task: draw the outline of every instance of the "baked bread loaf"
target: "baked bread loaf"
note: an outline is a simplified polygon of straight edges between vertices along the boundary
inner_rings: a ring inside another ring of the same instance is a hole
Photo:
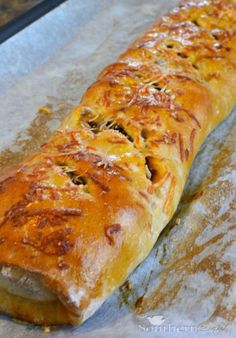
[[[79,106],[72,111],[52,137],[38,152],[15,167],[0,180],[0,311],[26,321],[44,325],[80,323],[90,316],[145,258],[152,248],[158,236],[176,210],[192,162],[199,148],[213,128],[229,114],[236,102],[236,2],[231,0],[183,1],[178,7],[153,25],[144,36],[134,42],[126,52],[120,56],[117,62],[107,67],[85,93]]]

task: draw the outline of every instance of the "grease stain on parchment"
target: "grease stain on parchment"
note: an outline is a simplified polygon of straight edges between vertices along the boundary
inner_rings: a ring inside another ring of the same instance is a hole
[[[235,248],[236,240],[236,198],[234,188],[232,181],[225,179],[217,181],[217,177],[222,168],[222,164],[231,173],[236,170],[236,164],[232,164],[226,163],[228,147],[223,147],[218,157],[213,163],[211,175],[207,179],[207,184],[202,187],[200,196],[195,200],[189,212],[187,210],[179,213],[178,217],[182,218],[184,223],[183,227],[191,227],[183,241],[174,246],[173,251],[169,256],[169,263],[159,276],[160,283],[156,289],[147,297],[143,297],[141,306],[137,307],[137,311],[142,313],[159,307],[175,305],[179,303],[188,307],[189,315],[193,317],[196,315],[196,310],[191,310],[191,305],[201,311],[201,308],[207,303],[207,299],[214,303],[213,307],[203,319],[204,323],[212,321],[219,317],[228,321],[234,320],[236,316],[236,299],[228,296],[236,283],[236,273],[232,261],[224,259],[225,252],[229,249]],[[195,288],[191,282],[193,275],[200,286],[203,272],[205,275],[206,286],[201,289],[197,285]],[[208,280],[212,282],[211,288],[207,286]],[[192,301],[188,299],[190,290]],[[177,249],[181,254],[177,253]]]
[[[48,102],[39,109],[35,117],[32,121],[27,129],[17,134],[15,139],[12,143],[11,146],[4,149],[0,152],[0,175],[8,171],[10,168],[34,153],[45,142],[49,139],[53,132],[65,116],[72,108],[73,106],[66,101],[62,99],[58,99],[54,97],[49,97]]]

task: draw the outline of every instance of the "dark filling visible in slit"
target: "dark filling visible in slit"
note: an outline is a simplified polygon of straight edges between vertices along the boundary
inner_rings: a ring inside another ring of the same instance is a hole
[[[80,176],[78,175],[74,172],[67,172],[67,174],[70,178],[72,182],[76,185],[86,185],[87,183],[87,181],[85,177],[84,176]]]
[[[147,178],[154,183],[157,181],[158,174],[158,170],[155,168],[154,167],[153,162],[153,158],[149,156],[145,158],[145,162],[149,172],[150,172],[150,176],[148,175],[147,174]]]
[[[94,134],[97,134],[103,130],[113,130],[117,131],[123,135],[131,142],[133,142],[133,138],[130,136],[122,125],[118,124],[113,121],[109,121],[105,124],[101,123],[97,123],[94,121],[86,121],[86,122],[89,126]]]

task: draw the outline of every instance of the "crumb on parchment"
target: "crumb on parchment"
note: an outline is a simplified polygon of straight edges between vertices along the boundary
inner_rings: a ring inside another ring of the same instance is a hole
[[[39,113],[43,113],[48,115],[52,115],[52,110],[47,106],[41,106],[38,110]]]

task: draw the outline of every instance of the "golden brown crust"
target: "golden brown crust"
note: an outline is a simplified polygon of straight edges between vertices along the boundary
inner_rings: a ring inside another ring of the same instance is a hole
[[[236,4],[228,0],[215,1],[201,0],[181,3],[178,7],[153,25],[144,36],[134,42],[127,51],[113,64],[107,67],[98,77],[96,82],[86,91],[79,106],[68,116],[49,142],[43,145],[38,153],[20,164],[0,182],[0,248],[0,264],[15,266],[41,275],[47,285],[57,296],[67,314],[64,323],[73,323],[78,316],[78,322],[89,317],[140,262],[147,256],[161,231],[170,219],[176,209],[192,162],[199,148],[210,131],[229,114],[236,101],[236,33]],[[16,311],[13,306],[0,306],[0,310],[29,321],[45,324],[45,315],[39,319],[37,305],[30,316],[20,308]],[[60,322],[55,318],[54,323]]]

